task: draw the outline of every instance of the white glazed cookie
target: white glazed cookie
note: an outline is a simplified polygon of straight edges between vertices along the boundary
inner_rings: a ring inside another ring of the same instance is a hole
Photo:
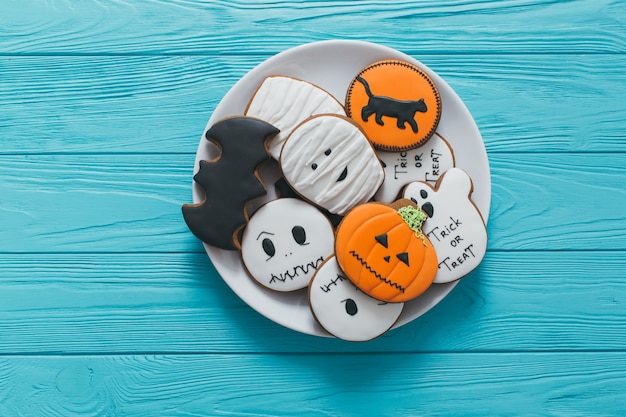
[[[368,296],[356,287],[342,272],[333,256],[326,260],[319,268],[312,280],[309,287],[309,301],[312,313],[323,328],[333,335],[341,339],[349,341],[367,341],[379,336],[386,332],[397,320],[403,309],[404,303],[387,303]]]
[[[383,182],[384,174],[382,166],[371,145],[357,124],[345,117],[334,115],[317,115],[306,120],[296,128],[284,143],[279,162],[285,180],[299,195],[334,214],[343,215],[352,208],[371,199]]]
[[[429,184],[422,182],[414,182],[408,185],[403,192],[403,196],[416,202],[429,217],[424,224],[423,230],[434,246],[439,263],[438,271],[435,278],[434,283],[445,283],[457,280],[471,272],[482,260],[486,252],[487,244],[487,234],[485,224],[479,211],[470,198],[473,188],[471,179],[466,172],[458,168],[452,168],[444,173],[434,188]]]
[[[270,76],[264,80],[248,104],[245,115],[256,117],[269,123],[280,129],[280,133],[269,141],[269,147],[271,155],[274,159],[278,160],[283,143],[295,127],[312,115],[327,113],[345,115],[345,111],[341,103],[326,91],[308,82],[285,76]]]
[[[454,166],[454,158],[452,150],[447,142],[436,132],[425,144],[417,148],[406,151],[393,152],[383,151],[376,151],[383,165],[385,174],[385,181],[374,197],[376,201],[387,203],[395,201],[403,187],[414,181],[424,181],[434,185],[442,173]]]
[[[243,232],[241,250],[243,264],[254,279],[267,288],[283,292],[293,291],[307,287],[317,268],[325,259],[333,253],[334,231],[328,219],[315,207],[304,201],[293,198],[283,198],[268,202],[257,210],[250,219]]]

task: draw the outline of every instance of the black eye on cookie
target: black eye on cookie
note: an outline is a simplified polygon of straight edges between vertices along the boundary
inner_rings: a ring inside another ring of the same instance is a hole
[[[262,241],[262,247],[264,251],[269,257],[268,259],[274,256],[276,251],[275,249],[275,245],[273,244],[272,240],[268,238],[264,238]]]
[[[421,204],[421,209],[427,214],[429,218],[433,218],[432,217],[434,213],[434,209],[433,205],[429,202],[425,202],[422,206]],[[423,200],[424,199],[428,198],[428,192],[424,189],[420,190],[420,196]],[[411,197],[411,200],[415,203],[419,205],[419,204],[415,198]]]
[[[329,148],[328,149],[324,151],[324,155],[327,156],[329,156],[331,154],[332,150],[333,149]],[[312,162],[311,167],[312,170],[316,170],[318,168],[318,164],[317,163],[313,163]]]
[[[348,315],[353,316],[357,314],[358,310],[357,304],[356,303],[351,297],[347,299],[340,301],[345,303],[345,308],[346,312]]]
[[[294,239],[299,245],[307,245],[310,243],[306,241],[306,232],[304,228],[301,226],[297,225],[292,228],[291,232]]]

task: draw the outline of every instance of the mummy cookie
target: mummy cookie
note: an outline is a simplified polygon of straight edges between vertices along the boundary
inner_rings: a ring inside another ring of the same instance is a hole
[[[454,158],[452,150],[447,142],[439,135],[435,133],[428,142],[421,146],[412,150],[391,152],[379,151],[377,153],[384,167],[385,179],[383,184],[374,197],[376,201],[388,203],[395,201],[404,186],[413,181],[424,181],[434,185],[442,173],[454,166]]]
[[[243,232],[241,250],[243,264],[251,276],[262,285],[273,290],[284,292],[299,290],[307,286],[320,264],[333,253],[334,232],[329,220],[315,207],[306,202],[291,198],[281,198],[269,202],[259,208],[251,217]]]
[[[194,235],[204,242],[222,249],[234,250],[239,247],[238,234],[248,218],[244,203],[254,198],[264,195],[266,191],[257,174],[257,169],[261,162],[270,159],[265,141],[278,133],[278,129],[265,121],[248,117],[231,117],[219,121],[205,132],[206,139],[216,144],[221,150],[220,156],[212,160],[200,161],[199,170],[194,177],[195,182],[205,190],[205,199],[198,204],[184,204],[182,209],[184,220]]]
[[[382,335],[396,322],[403,309],[404,303],[387,303],[373,298],[365,294],[352,284],[339,267],[335,257],[330,257],[320,267],[315,274],[309,286],[309,300],[311,311],[321,326],[334,336],[347,341],[367,341]]]
[[[371,199],[383,182],[384,174],[382,166],[369,142],[359,127],[346,117],[334,115],[319,115],[307,119],[295,129],[285,142],[280,157],[280,166],[286,181],[299,195],[334,214],[343,215],[352,208]]]
[[[441,100],[437,86],[428,74],[416,65],[401,60],[384,60],[369,65],[356,76],[349,86],[346,98],[346,113],[361,126],[370,140],[377,149],[392,151],[408,150],[424,144],[434,133],[441,116]]]
[[[346,275],[360,290],[377,299],[390,302],[405,302],[422,294],[432,283],[437,272],[437,255],[428,237],[423,234],[421,228],[427,216],[410,200],[402,199],[390,205],[374,202],[357,206],[346,215],[337,229],[335,245],[335,254],[339,265]]]
[[[342,104],[326,91],[310,83],[286,76],[270,76],[264,80],[248,104],[245,114],[259,118],[268,122],[280,129],[280,133],[273,138],[269,144],[270,153],[273,158],[278,160],[283,143],[294,128],[310,116],[323,113],[346,115]]]
[[[462,170],[458,168],[452,168],[444,173],[434,188],[430,185],[422,182],[416,182],[409,184],[403,192],[403,196],[416,202],[429,217],[424,226],[424,233],[429,237],[435,248],[439,262],[435,283],[445,283],[457,280],[471,272],[482,260],[486,252],[487,244],[487,234],[485,224],[479,211],[470,198],[473,188],[471,178]]]

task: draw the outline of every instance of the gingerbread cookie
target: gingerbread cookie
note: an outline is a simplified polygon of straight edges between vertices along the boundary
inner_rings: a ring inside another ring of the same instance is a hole
[[[441,98],[437,87],[429,75],[417,66],[405,61],[391,59],[373,63],[362,70],[354,79],[349,86],[346,98],[346,113],[361,126],[369,139],[377,149],[389,151],[399,151],[412,149],[425,143],[435,132],[441,116]]]
[[[367,294],[380,300],[391,302],[405,302],[422,294],[433,282],[438,266],[437,255],[428,237],[422,232],[421,227],[427,217],[411,200],[401,199],[390,205],[373,202],[357,206],[344,217],[337,230],[335,245],[335,254],[339,265],[349,279],[360,289]]]
[[[234,250],[239,247],[238,234],[248,218],[244,203],[267,193],[257,174],[258,165],[269,158],[266,141],[278,133],[278,129],[267,122],[255,118],[239,116],[220,120],[205,132],[205,138],[218,146],[222,152],[216,159],[199,162],[199,170],[193,178],[205,191],[205,199],[200,203],[183,205],[182,210],[185,222],[194,235],[204,242],[222,249]]]
[[[372,147],[359,127],[348,118],[336,115],[318,115],[307,119],[295,129],[285,142],[280,157],[280,166],[286,181],[299,195],[334,214],[343,215],[352,208],[369,200],[376,192],[384,181],[384,174],[382,166]]]
[[[311,83],[286,76],[270,76],[264,80],[248,104],[245,114],[259,118],[268,122],[280,129],[280,133],[270,141],[269,147],[271,155],[274,159],[278,160],[283,143],[295,127],[310,116],[323,113],[345,115],[345,111],[341,103],[326,91]]]
[[[404,303],[389,303],[375,299],[365,294],[350,282],[338,265],[334,256],[328,259],[319,267],[312,280],[309,287],[309,302],[312,313],[321,326],[334,336],[347,341],[367,341],[382,335],[396,322],[404,307]]]
[[[434,185],[442,173],[454,166],[454,157],[451,147],[441,136],[435,133],[428,142],[421,146],[412,150],[391,152],[379,151],[377,153],[383,165],[385,173],[385,181],[374,197],[376,201],[388,203],[395,201],[404,186],[413,181],[424,181]]]
[[[435,283],[445,283],[457,280],[471,272],[482,260],[486,252],[487,244],[487,234],[485,224],[479,211],[470,198],[473,188],[471,179],[466,172],[458,168],[453,168],[445,172],[434,187],[429,184],[421,182],[415,182],[408,185],[403,192],[403,196],[416,202],[429,217],[423,228],[424,234],[428,236],[436,250],[439,262]]]
[[[333,253],[334,231],[329,221],[317,208],[306,202],[292,198],[281,198],[269,202],[259,208],[251,217],[243,232],[241,244],[242,261],[249,274],[262,285],[273,290],[284,292],[293,291],[307,287],[314,273],[324,259]]]

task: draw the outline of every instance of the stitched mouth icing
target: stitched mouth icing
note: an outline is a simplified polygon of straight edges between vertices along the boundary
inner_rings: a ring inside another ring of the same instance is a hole
[[[382,276],[372,268],[369,265],[366,261],[362,258],[353,250],[348,252],[355,258],[369,271],[377,278],[386,284],[390,285],[392,287],[397,288],[400,292],[405,293],[405,288],[398,284]]]
[[[279,281],[284,283],[288,280],[294,280],[295,278],[300,276],[300,274],[307,275],[312,267],[315,271],[317,268],[324,259],[325,257],[321,256],[316,259],[305,264],[295,266],[291,270],[287,270],[283,273],[276,275],[273,272],[269,281],[270,285]]]

